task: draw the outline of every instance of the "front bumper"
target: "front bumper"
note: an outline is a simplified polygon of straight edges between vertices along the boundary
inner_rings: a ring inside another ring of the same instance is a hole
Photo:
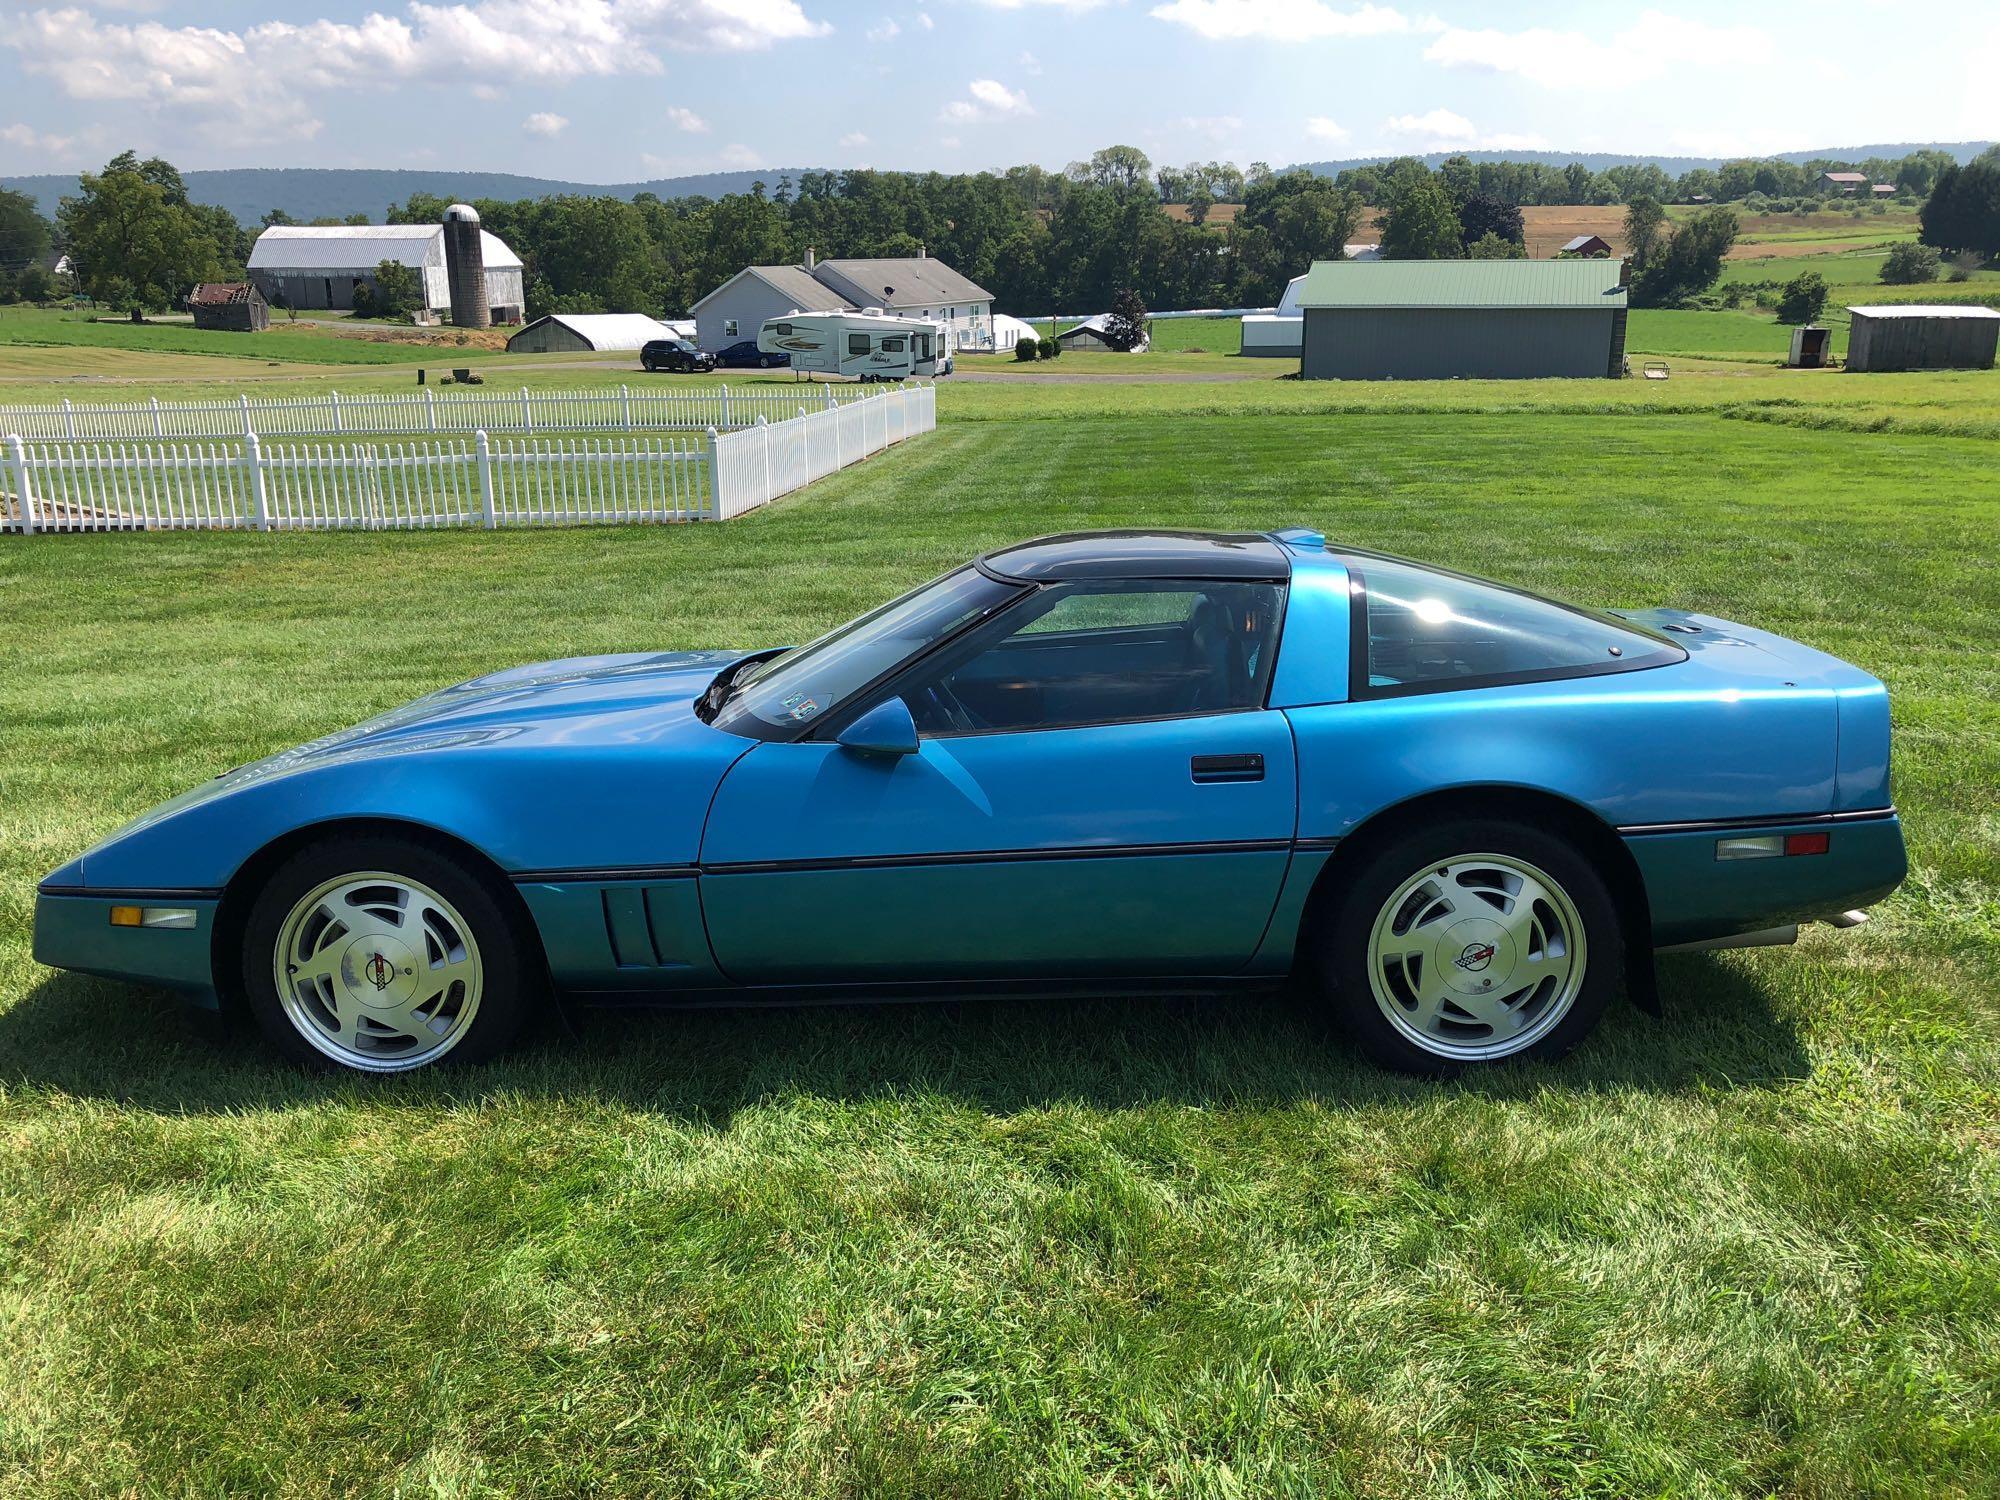
[[[176,990],[198,1005],[213,1008],[219,1006],[212,965],[214,922],[219,900],[212,896],[193,897],[174,893],[75,894],[41,891],[36,900],[32,957],[45,966]],[[110,918],[113,907],[191,909],[194,924],[186,927],[113,926]]]
[[[1656,948],[1691,943],[1836,917],[1882,900],[1900,885],[1908,872],[1901,823],[1892,811],[1875,814],[1802,819],[1796,822],[1643,831],[1623,830],[1624,841],[1641,873],[1650,906],[1653,942]],[[1826,834],[1826,853],[1754,859],[1717,859],[1718,841],[1740,835]]]

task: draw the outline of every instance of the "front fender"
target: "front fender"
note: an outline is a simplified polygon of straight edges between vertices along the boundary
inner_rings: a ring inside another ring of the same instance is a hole
[[[82,856],[79,885],[92,889],[220,890],[258,850],[284,836],[316,825],[363,818],[399,821],[438,831],[480,849],[505,872],[693,863],[706,810],[719,777],[749,743],[717,732],[703,743],[650,754],[598,746],[567,752],[541,744],[514,749],[489,745],[473,751],[380,753],[259,776],[254,767],[154,810]]]

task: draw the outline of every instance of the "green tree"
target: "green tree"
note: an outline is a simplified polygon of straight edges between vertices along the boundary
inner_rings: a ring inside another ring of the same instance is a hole
[[[1458,204],[1461,243],[1468,247],[1488,237],[1497,238],[1522,248],[1521,253],[1525,255],[1525,231],[1524,216],[1519,208],[1490,193],[1474,191]]]
[[[1401,260],[1457,258],[1462,254],[1460,224],[1446,191],[1429,173],[1402,182],[1382,218],[1382,250],[1385,258]]]
[[[1130,287],[1120,289],[1114,294],[1101,337],[1115,351],[1126,352],[1136,347],[1146,339],[1147,311],[1143,299]]]
[[[378,264],[374,273],[372,302],[375,316],[392,319],[406,317],[416,310],[421,300],[417,273],[399,261],[385,259]]]
[[[1777,314],[1778,321],[1789,324],[1806,324],[1815,322],[1823,312],[1829,296],[1829,290],[1822,276],[1817,271],[1805,271],[1787,282],[1783,289],[1778,303]]]
[[[1519,243],[1490,231],[1466,247],[1465,254],[1467,259],[1523,259],[1527,257],[1524,247]]]
[[[0,268],[17,270],[38,262],[48,255],[52,244],[51,227],[38,211],[35,201],[27,194],[0,188]]]
[[[1666,228],[1666,214],[1657,199],[1642,195],[1628,202],[1624,225],[1627,249],[1635,274],[1642,271],[1651,262],[1665,235],[1671,232]]]
[[[1891,247],[1885,261],[1878,274],[1881,281],[1887,284],[1920,284],[1935,281],[1940,268],[1941,258],[1937,249],[1931,246],[1914,243],[1900,243]]]
[[[58,223],[79,284],[94,300],[142,320],[145,311],[168,308],[197,282],[222,278],[224,260],[205,216],[190,209],[177,171],[158,158],[141,163],[128,151],[112,161],[100,175],[82,175],[79,196],[62,200]]]
[[[1635,265],[1631,281],[1630,303],[1640,307],[1675,306],[1713,286],[1721,274],[1723,259],[1734,243],[1739,224],[1733,211],[1717,206],[1700,213],[1677,228],[1657,246],[1644,268]]]
[[[1125,145],[1115,145],[1095,151],[1089,161],[1072,164],[1067,172],[1077,181],[1121,191],[1130,191],[1145,185],[1153,171],[1149,158],[1138,148]]]
[[[1229,245],[1238,275],[1238,295],[1245,302],[1262,306],[1275,301],[1286,283],[1320,259],[1338,258],[1358,227],[1364,208],[1359,196],[1316,174],[1295,170],[1247,186],[1242,209],[1232,228]]]
[[[1920,241],[1948,254],[1970,252],[1989,260],[2000,255],[2000,158],[1981,157],[1962,167],[1954,164],[1941,171],[1920,213]]]

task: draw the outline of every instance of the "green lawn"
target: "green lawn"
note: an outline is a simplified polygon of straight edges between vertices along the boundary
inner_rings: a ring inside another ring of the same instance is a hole
[[[449,332],[434,346],[374,341],[308,326],[290,326],[280,317],[267,331],[251,334],[196,329],[184,322],[134,324],[113,319],[93,320],[79,314],[28,308],[0,308],[0,354],[13,345],[249,358],[290,363],[351,365],[444,364],[468,354],[489,355],[487,350],[452,347]]]
[[[1340,390],[1282,385],[947,387],[942,430],[729,526],[507,534],[82,537],[0,542],[0,1495],[169,1493],[753,1495],[1988,1496],[2000,1490],[2000,937],[2000,449],[1990,440],[1733,421],[1732,387],[1767,393],[1766,414],[1992,412],[1997,377],[1792,377],[1757,371],[1687,380]],[[986,546],[1047,529],[1144,523],[1218,527],[1300,524],[1604,604],[1677,603],[1757,622],[1850,657],[1890,683],[1913,878],[1867,928],[1772,951],[1667,960],[1664,1021],[1620,1007],[1570,1062],[1437,1087],[1371,1073],[1286,1005],[1239,999],[607,1017],[489,1068],[371,1086],[296,1074],[250,1043],[191,1039],[166,998],[36,968],[25,946],[34,879],[139,809],[230,766],[481,670],[558,654],[800,638]]]

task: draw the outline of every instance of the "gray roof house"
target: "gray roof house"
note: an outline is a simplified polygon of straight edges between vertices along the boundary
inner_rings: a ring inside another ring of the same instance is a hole
[[[852,311],[857,305],[816,280],[810,270],[798,265],[748,266],[693,303],[689,311],[696,325],[696,345],[712,353],[739,341],[755,339],[764,320],[791,312]]]
[[[993,349],[992,294],[943,263],[924,254],[902,258],[816,260],[811,251],[802,265],[746,267],[692,305],[699,347],[714,351],[739,340],[754,339],[764,320],[793,311],[816,312],[878,308],[891,315],[929,318],[946,325],[949,347],[961,351]]]

